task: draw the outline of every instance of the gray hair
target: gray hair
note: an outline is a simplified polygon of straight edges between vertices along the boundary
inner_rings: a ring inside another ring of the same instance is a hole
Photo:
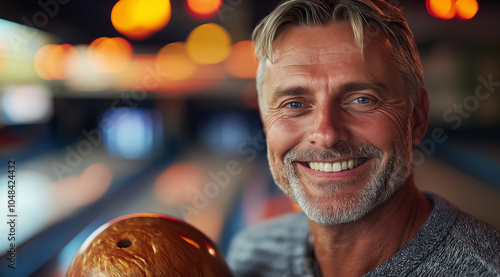
[[[409,91],[409,99],[411,107],[415,105],[423,87],[423,71],[414,37],[405,20],[400,10],[382,0],[287,0],[282,2],[276,8],[257,25],[252,34],[252,39],[255,44],[255,54],[257,59],[260,55],[259,66],[256,79],[259,102],[262,108],[262,86],[266,73],[266,63],[273,62],[273,42],[287,26],[309,27],[322,26],[337,22],[349,22],[353,30],[356,45],[363,56],[363,49],[367,44],[363,36],[368,35],[365,29],[365,24],[372,27],[382,28],[386,34],[392,47],[390,50],[394,65],[400,73]]]

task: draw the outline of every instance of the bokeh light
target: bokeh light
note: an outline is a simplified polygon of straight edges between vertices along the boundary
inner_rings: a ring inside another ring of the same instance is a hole
[[[192,60],[200,64],[213,64],[221,62],[226,59],[230,52],[231,46],[231,38],[228,32],[221,26],[214,23],[209,23],[198,26],[190,33],[187,40],[187,51]]]
[[[462,19],[467,20],[473,18],[477,13],[479,8],[476,0],[457,0],[456,4],[457,16]]]
[[[236,77],[241,78],[255,78],[257,70],[258,64],[255,58],[254,53],[254,48],[252,42],[248,40],[244,40],[234,44],[231,48],[231,52],[225,63],[227,69],[230,74]]]
[[[477,14],[478,10],[478,5],[477,0],[427,0],[426,5],[427,9],[431,15],[438,18],[448,20],[457,17],[461,19],[467,20],[473,18]]]
[[[194,197],[196,192],[200,190],[207,181],[206,170],[198,164],[185,162],[186,163],[178,163],[172,165],[159,175],[155,182],[155,195],[165,205],[173,206],[185,203],[190,203]]]
[[[158,53],[156,61],[159,68],[159,72],[165,73],[165,78],[169,80],[182,80],[188,78],[193,75],[196,71],[198,66],[194,61],[192,61],[187,52],[185,42],[175,42],[167,45],[162,48]]]
[[[117,73],[123,71],[129,64],[132,58],[133,51],[132,47],[128,41],[119,37],[112,38],[102,37],[93,41],[89,46],[87,56],[89,64],[94,70],[100,73]]]
[[[146,159],[151,158],[156,155],[161,148],[159,143],[162,139],[163,132],[162,131],[161,118],[157,111],[153,109],[134,107],[111,107],[103,114],[102,123],[102,129],[104,136],[104,145],[111,156],[127,159]]]
[[[54,44],[49,44],[40,48],[35,55],[33,63],[34,68],[39,77],[46,80],[63,80],[72,76],[76,71],[79,65],[80,59],[78,52],[74,46],[67,44],[60,45]]]
[[[63,179],[54,184],[53,188],[54,190],[54,199],[63,207],[70,208],[74,208],[86,205],[94,202],[101,198],[109,188],[113,178],[111,170],[105,165],[99,163],[95,163],[86,168],[79,176],[70,176]]]
[[[16,245],[20,245],[34,236],[49,225],[52,219],[52,215],[56,212],[53,208],[53,202],[47,197],[51,189],[51,181],[47,173],[43,173],[32,169],[21,169],[18,166],[16,176],[20,182],[16,182],[16,201],[15,212],[23,220],[19,220],[19,232],[16,232],[15,241]],[[7,174],[0,174],[0,179],[5,185],[0,186],[0,194],[7,199],[8,191],[7,180],[10,180]],[[0,234],[7,236],[10,226],[3,223],[0,227]],[[0,213],[7,216],[8,208],[7,201],[5,201],[6,204],[0,206]],[[0,247],[0,251],[6,251],[9,244],[3,243]],[[12,276],[18,276],[18,274],[13,274]]]
[[[427,0],[427,1],[426,5],[429,12],[435,17],[442,19],[447,19],[445,20],[451,19],[456,16],[456,11],[455,4],[456,0]]]
[[[0,94],[0,122],[4,124],[29,124],[47,122],[51,117],[54,109],[52,96],[49,90],[46,86],[38,85],[12,85],[5,88],[4,93]]]
[[[222,0],[187,0],[187,4],[190,11],[199,16],[207,17],[208,16],[214,15],[220,8],[222,4]]]
[[[164,28],[169,22],[171,15],[171,5],[169,0],[120,0],[114,6],[111,13],[111,20],[114,27],[117,31],[131,39],[138,40],[142,40],[148,38],[158,31]]]

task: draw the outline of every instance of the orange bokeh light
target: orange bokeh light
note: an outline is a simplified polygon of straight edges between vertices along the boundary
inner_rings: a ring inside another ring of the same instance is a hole
[[[255,78],[257,70],[258,64],[255,58],[254,53],[254,47],[251,41],[245,40],[234,44],[231,49],[231,53],[225,63],[225,65],[229,73],[234,76],[240,78]]]
[[[456,0],[427,0],[427,5],[426,5],[429,12],[435,17],[442,19],[451,19],[456,16],[456,11],[455,4]]]
[[[473,18],[477,13],[479,8],[476,0],[457,0],[456,4],[457,14],[459,18],[466,20]]]
[[[188,54],[191,58],[191,59],[200,64],[213,64],[221,62],[229,55],[231,47],[231,38],[228,32],[220,25],[213,23],[207,23],[199,26],[193,30],[192,30],[187,39],[187,48]]]
[[[178,163],[172,165],[159,175],[155,182],[155,194],[160,201],[166,205],[173,206],[191,202],[196,193],[207,182],[206,171],[204,168],[199,165],[192,163]]]
[[[148,38],[158,31],[164,28],[168,23],[171,17],[171,5],[169,0],[120,0],[114,6],[111,13],[111,20],[114,27],[117,31],[131,39],[138,40],[142,40]]]
[[[112,172],[105,164],[95,163],[86,168],[79,176],[69,176],[59,181],[53,185],[55,195],[54,197],[57,202],[64,207],[69,208],[74,208],[90,204],[98,200],[103,196],[110,186],[113,178]]]
[[[132,47],[128,41],[119,37],[112,38],[102,37],[95,40],[89,45],[87,57],[90,65],[94,70],[100,73],[117,73],[123,71],[130,63],[133,52]]]
[[[209,16],[215,14],[220,8],[222,4],[222,0],[187,0],[187,4],[189,9],[194,13],[197,15],[204,16]]]
[[[156,62],[159,67],[159,71],[166,74],[165,78],[171,80],[182,80],[190,77],[196,72],[198,65],[191,60],[187,52],[185,42],[175,42],[167,45],[162,48],[159,52],[157,56]]]
[[[430,14],[438,18],[447,20],[456,17],[467,20],[470,19],[476,15],[478,11],[478,5],[477,0],[427,0],[426,6]]]
[[[34,57],[33,65],[36,73],[43,79],[48,80],[63,80],[72,76],[77,70],[79,63],[79,56],[78,52],[74,46],[67,44],[60,45],[54,44],[48,44],[38,50]]]

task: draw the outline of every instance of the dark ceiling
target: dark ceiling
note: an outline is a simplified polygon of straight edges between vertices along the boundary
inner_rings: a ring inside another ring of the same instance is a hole
[[[31,24],[46,32],[54,34],[60,38],[60,43],[81,44],[88,44],[98,37],[106,37],[121,36],[112,26],[110,18],[111,11],[117,0],[11,0],[7,1],[3,0],[0,6],[0,18],[23,24]],[[252,28],[262,18],[280,1],[276,0],[224,0],[223,5],[227,6],[223,13],[208,19],[200,19],[193,16],[187,11],[186,0],[171,0],[172,10],[172,17],[168,25],[162,30],[149,39],[142,41],[132,41],[133,45],[157,48],[171,42],[185,40],[190,31],[200,24],[211,22],[217,23],[228,29],[232,36],[234,41],[249,39]],[[452,20],[447,21],[433,18],[426,10],[424,0],[392,0],[391,3],[397,3],[402,9],[418,41],[441,39],[478,42],[499,43],[500,39],[500,0],[478,0],[480,8],[478,15],[473,19],[468,21]],[[47,7],[52,13],[47,17]]]
[[[16,1],[3,1],[0,5],[0,18],[27,25],[31,24],[39,29],[56,35],[62,39],[64,43],[79,44],[88,44],[98,37],[107,36],[121,36],[112,26],[110,18],[111,11],[117,0],[18,0]],[[133,42],[134,44],[157,45],[164,45],[169,42],[185,40],[190,31],[200,24],[211,22],[217,23],[229,29],[233,36],[245,36],[247,40],[252,28],[258,20],[271,10],[278,1],[260,1],[238,0],[224,1],[224,5],[228,5],[224,12],[217,14],[210,18],[197,18],[189,13],[184,0],[171,0],[172,12],[172,17],[167,27],[147,40]],[[242,18],[243,24],[234,24]]]

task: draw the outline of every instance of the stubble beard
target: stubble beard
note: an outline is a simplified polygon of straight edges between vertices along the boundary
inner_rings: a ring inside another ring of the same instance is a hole
[[[311,149],[301,150],[289,150],[284,156],[283,160],[285,166],[281,172],[275,172],[276,165],[271,165],[271,171],[274,179],[283,192],[296,202],[310,220],[323,225],[338,225],[358,220],[386,201],[401,188],[412,173],[411,160],[411,146],[402,141],[396,141],[393,151],[386,163],[382,166],[384,155],[382,150],[373,145],[362,145],[354,147],[344,147],[327,151]],[[357,178],[340,182],[336,181],[328,184],[312,184],[324,189],[329,196],[336,197],[335,202],[328,197],[311,196],[298,176],[294,161],[309,161],[333,159],[343,157],[369,157],[374,160],[373,166],[366,169],[374,171],[371,175],[369,180],[362,190],[358,195],[345,195],[341,198],[335,195],[341,194],[342,189],[353,185],[357,182],[364,181]]]

